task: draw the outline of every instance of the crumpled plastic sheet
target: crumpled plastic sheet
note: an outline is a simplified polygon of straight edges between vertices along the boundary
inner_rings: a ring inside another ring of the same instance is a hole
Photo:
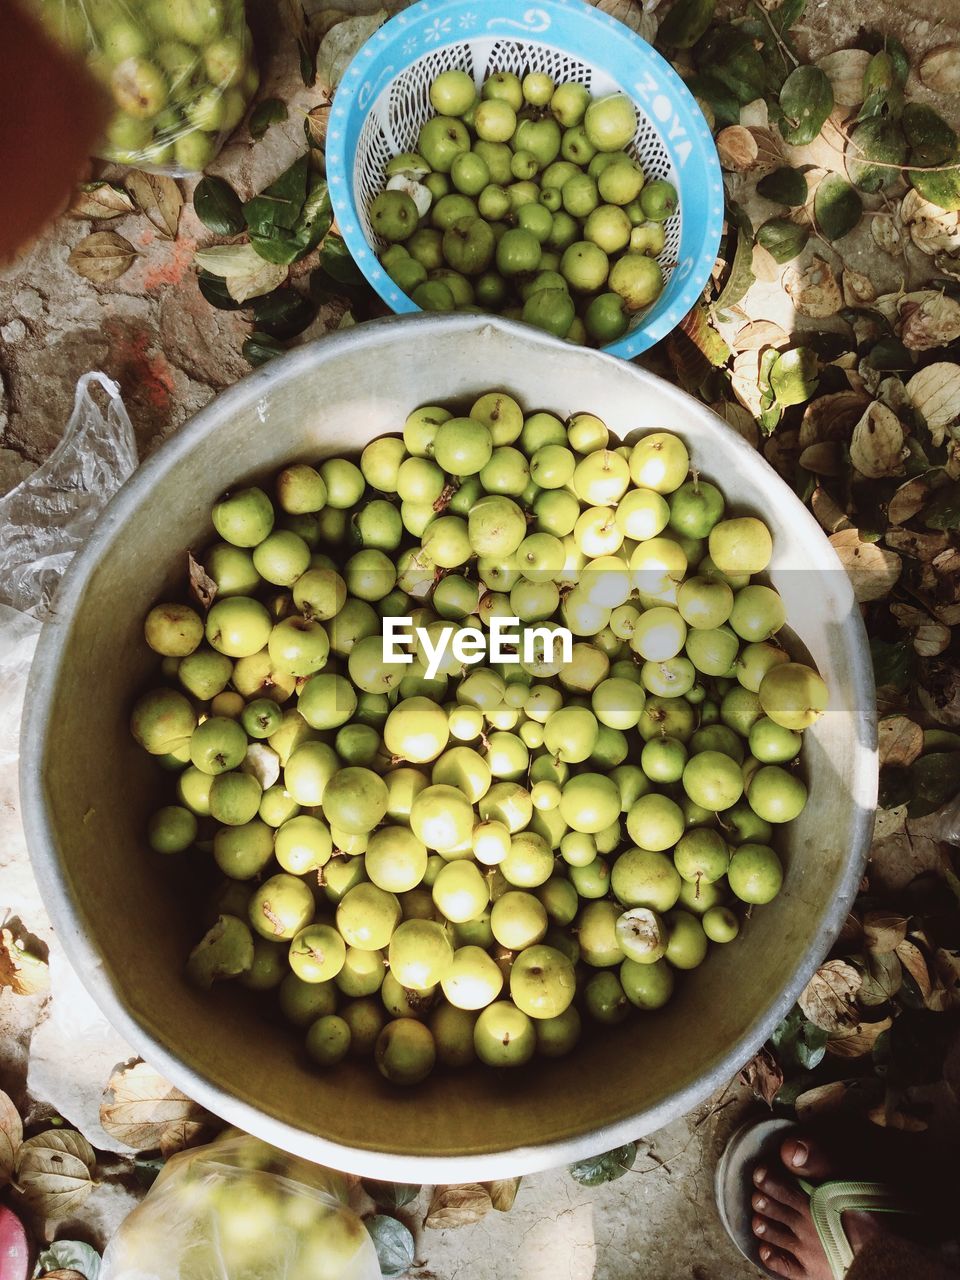
[[[82,546],[107,502],[138,464],[134,432],[116,384],[99,371],[83,375],[77,384],[73,410],[60,444],[38,470],[0,500],[0,603],[40,621],[49,616],[57,586],[72,556]],[[16,625],[4,615],[0,620],[0,662],[6,647],[4,641],[13,637]],[[101,409],[91,390],[99,386],[107,399],[106,410]],[[26,623],[16,623],[22,633]]]
[[[342,1175],[286,1154],[253,1137],[233,1131],[223,1134],[212,1144],[175,1155],[165,1165],[143,1203],[123,1223],[104,1253],[99,1280],[325,1280],[381,1280],[376,1250],[360,1218],[346,1206],[348,1187]]]

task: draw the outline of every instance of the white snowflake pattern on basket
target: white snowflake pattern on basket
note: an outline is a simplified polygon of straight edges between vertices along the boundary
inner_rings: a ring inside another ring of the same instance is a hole
[[[459,26],[461,30],[469,30],[475,27],[478,20],[478,14],[471,12],[460,15]]]
[[[423,36],[424,42],[428,44],[438,42],[442,38],[450,34],[451,26],[451,22],[450,18],[438,18],[434,19],[433,23],[425,29]]]

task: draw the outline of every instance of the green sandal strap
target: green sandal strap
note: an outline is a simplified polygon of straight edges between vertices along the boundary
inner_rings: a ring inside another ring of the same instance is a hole
[[[907,1207],[891,1188],[881,1183],[865,1181],[830,1181],[816,1186],[798,1177],[797,1182],[809,1196],[811,1216],[835,1280],[842,1280],[855,1258],[842,1224],[842,1215],[846,1212],[883,1212],[910,1214],[917,1210]]]

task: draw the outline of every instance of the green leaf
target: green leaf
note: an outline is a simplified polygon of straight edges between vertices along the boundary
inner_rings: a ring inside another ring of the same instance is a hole
[[[784,407],[806,402],[816,390],[818,383],[819,362],[815,353],[805,346],[788,350],[778,355],[770,371],[770,386],[779,404]]]
[[[818,228],[825,238],[832,242],[845,236],[857,226],[863,213],[863,206],[861,198],[854,188],[840,174],[829,174],[819,183],[814,198],[814,215]]]
[[[847,171],[851,182],[859,189],[870,194],[875,194],[894,183],[900,175],[900,168],[907,158],[907,145],[900,124],[889,119],[877,118],[861,123],[852,133],[846,152]]]
[[[332,206],[326,181],[321,175],[311,174],[308,193],[300,216],[294,229],[293,240],[298,249],[296,259],[304,257],[319,245],[329,230],[333,219]]]
[[[741,105],[739,96],[707,70],[690,77],[686,83],[691,93],[710,107],[713,112],[717,126],[739,123]]]
[[[303,257],[319,244],[332,222],[332,210],[325,180],[320,175],[309,172],[309,155],[304,154],[270,186],[244,206],[244,213],[250,232],[251,243],[259,255],[271,263],[289,264]]]
[[[915,664],[915,654],[912,647],[908,641],[900,640],[889,642],[874,636],[870,642],[870,648],[875,680],[877,687],[889,686],[904,692],[913,679]]]
[[[270,237],[280,230],[293,230],[300,216],[307,194],[308,168],[310,163],[305,153],[258,195],[247,201],[243,208],[244,217],[251,235]]]
[[[223,278],[201,269],[197,274],[198,285],[201,293],[207,302],[218,309],[231,311],[241,309],[246,304],[236,301],[229,293]]]
[[[415,1248],[413,1236],[409,1229],[395,1218],[384,1215],[376,1215],[364,1220],[364,1224],[375,1246],[382,1276],[387,1280],[405,1275],[413,1265],[415,1257]]]
[[[256,330],[281,340],[290,339],[303,331],[315,318],[317,310],[316,303],[293,288],[280,288],[257,299],[253,310],[253,323]]]
[[[277,340],[269,335],[257,332],[253,332],[244,342],[241,349],[243,357],[254,367],[258,367],[277,356],[285,353],[286,348]]]
[[[421,1185],[389,1182],[383,1182],[371,1179],[363,1179],[362,1184],[364,1189],[377,1206],[395,1212],[408,1206],[417,1200],[422,1190]]]
[[[241,233],[245,226],[243,206],[233,187],[223,178],[216,176],[208,176],[201,179],[194,192],[193,203],[197,218],[213,233],[220,236],[233,236]]]
[[[583,1186],[596,1186],[618,1179],[626,1174],[633,1167],[637,1153],[637,1144],[631,1143],[598,1156],[574,1163],[569,1166],[569,1172],[574,1180]]]
[[[958,139],[956,133],[947,123],[940,114],[930,107],[919,103],[909,103],[904,110],[902,120],[903,133],[910,148],[910,163],[923,167],[944,165],[957,158]]]
[[[932,498],[922,512],[920,517],[922,522],[927,528],[949,532],[960,529],[960,481],[954,481],[936,490]]]
[[[764,176],[757,184],[757,193],[767,199],[791,207],[802,206],[806,202],[808,190],[806,179],[800,171],[789,166],[783,166]]]
[[[882,32],[861,30],[857,43],[861,47],[871,53],[886,52],[891,57],[894,74],[894,82],[902,89],[905,85],[910,71],[910,62],[903,45],[897,38]]]
[[[350,255],[344,240],[339,235],[328,235],[323,244],[320,257],[320,266],[335,282],[351,286],[365,285],[365,278]]]
[[[910,766],[909,771],[914,788],[914,795],[907,810],[912,818],[924,816],[940,808],[960,792],[960,752],[942,752],[922,756]]]
[[[780,265],[794,259],[804,248],[809,238],[809,228],[784,217],[777,217],[769,220],[760,227],[757,233],[757,240],[774,258]]]
[[[829,1034],[806,1019],[796,1006],[771,1035],[770,1041],[782,1066],[787,1069],[813,1070],[823,1059]]]
[[[863,83],[863,96],[865,100],[875,93],[883,93],[895,87],[901,87],[898,83],[893,57],[887,50],[883,49],[873,54],[864,74]]]
[[[37,1258],[34,1276],[42,1276],[47,1272],[61,1270],[65,1271],[72,1270],[79,1272],[86,1280],[98,1280],[101,1267],[101,1256],[94,1248],[85,1242],[73,1240],[57,1240],[41,1251]]]
[[[793,145],[806,145],[816,138],[833,107],[833,91],[829,80],[823,71],[813,66],[799,66],[787,78],[780,93],[779,104],[784,117],[780,125],[780,131],[787,143]]]
[[[732,354],[730,348],[716,329],[711,326],[706,310],[701,304],[697,304],[688,314],[681,323],[680,330],[695,347],[709,364],[717,368],[725,366]]]
[[[288,118],[288,111],[285,103],[276,98],[269,98],[262,101],[256,106],[251,114],[248,127],[251,137],[255,140],[261,139],[272,124],[285,122]]]
[[[960,211],[960,167],[936,171],[927,171],[911,169],[907,176],[914,187],[922,197],[945,211],[952,212]]]
[[[730,222],[737,232],[736,246],[729,275],[714,304],[717,311],[721,312],[726,308],[732,307],[742,299],[756,279],[752,270],[753,246],[753,229],[749,218],[741,206],[731,201],[728,207],[728,215]]]
[[[657,34],[657,43],[667,48],[674,49],[686,49],[691,47],[703,36],[714,16],[716,0],[675,0],[667,15],[660,24]]]
[[[712,77],[731,92],[741,106],[763,96],[767,85],[767,69],[761,54],[749,37],[729,24],[720,24],[710,29],[694,50],[694,59],[701,74]]]
[[[856,117],[858,122],[873,118],[884,118],[899,121],[903,113],[905,98],[902,90],[897,86],[893,88],[877,90],[865,99]]]

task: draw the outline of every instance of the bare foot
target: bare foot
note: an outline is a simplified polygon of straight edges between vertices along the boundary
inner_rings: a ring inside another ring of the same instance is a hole
[[[789,1138],[780,1147],[781,1167],[756,1166],[753,1174],[754,1190],[751,1202],[755,1212],[752,1223],[762,1262],[771,1272],[788,1280],[832,1280],[832,1273],[811,1216],[808,1197],[795,1181],[796,1175],[819,1182],[838,1176],[838,1172],[818,1145],[808,1138]],[[845,1213],[843,1217],[843,1226],[855,1256],[870,1239],[890,1234],[875,1215],[867,1213]]]

